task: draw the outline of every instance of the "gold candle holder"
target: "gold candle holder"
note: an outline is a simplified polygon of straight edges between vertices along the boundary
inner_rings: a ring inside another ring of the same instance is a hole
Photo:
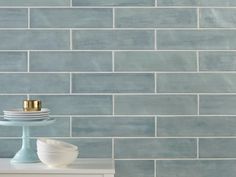
[[[23,110],[26,111],[41,111],[42,105],[40,100],[24,100],[23,103]]]

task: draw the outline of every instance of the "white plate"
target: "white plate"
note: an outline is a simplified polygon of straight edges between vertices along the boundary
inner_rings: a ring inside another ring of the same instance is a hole
[[[4,119],[14,121],[27,121],[40,120],[48,119],[48,117],[34,118],[15,118],[11,117],[13,118],[9,117],[4,117]]]
[[[45,114],[50,112],[50,110],[46,108],[41,109],[41,111],[32,111],[26,112],[28,111],[23,111],[23,109],[19,108],[18,109],[4,110],[4,112],[3,110],[4,114],[16,115],[14,114],[19,115],[33,115],[31,114],[35,115],[40,114]]]
[[[32,115],[28,116],[24,115],[4,115],[4,117],[17,118],[36,118],[45,117],[49,117],[49,115]]]
[[[45,113],[31,114],[14,114],[4,113],[4,115],[15,116],[36,116],[45,115],[49,115],[49,113]]]

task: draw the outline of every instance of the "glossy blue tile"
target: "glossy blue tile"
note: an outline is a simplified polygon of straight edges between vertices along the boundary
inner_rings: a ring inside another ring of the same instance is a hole
[[[32,28],[103,28],[112,27],[113,22],[112,21],[112,9],[104,8],[106,9],[98,8],[87,8],[83,9],[77,8],[72,9],[70,8],[62,8],[58,9],[54,8],[48,8],[46,9],[31,9],[31,13],[30,24]]]
[[[72,72],[87,72],[112,71],[112,56],[111,52],[78,52],[74,51],[70,52],[56,51],[58,52],[30,52],[30,71],[49,72],[65,72],[63,71]],[[0,56],[1,58],[1,54],[0,52]],[[1,63],[1,59],[0,57],[0,61]]]
[[[155,6],[155,0],[98,0],[100,1],[94,0],[72,0],[72,5],[75,6]]]
[[[69,6],[70,4],[70,0],[19,0],[21,1],[17,0],[0,0],[0,6]]]
[[[107,95],[55,95],[33,95],[29,98],[40,99],[44,104],[44,106],[50,109],[52,115],[107,115],[112,113],[112,97]]]
[[[116,137],[120,136],[127,137],[148,137],[155,136],[155,124],[154,117],[74,117],[72,123],[72,134],[73,136],[84,137],[110,137],[114,136]]]
[[[0,42],[1,40],[0,46],[0,50],[37,50],[37,49],[41,50],[46,49],[44,50],[69,49],[69,31],[57,30],[58,31],[50,30],[1,30],[0,33]]]
[[[135,74],[125,73],[113,74],[115,73],[101,74],[98,73],[94,74],[73,74],[72,77],[72,92],[75,93],[154,93],[155,82],[154,79],[154,74]]]
[[[165,114],[169,115],[182,114],[182,115],[189,114],[196,114],[197,112],[197,98],[196,96],[186,95],[128,95],[120,96],[122,95],[118,96],[115,96],[115,114],[120,115],[127,115],[125,114],[132,115],[165,115]]]
[[[121,9],[123,8],[119,8],[115,10],[115,26],[119,28],[173,28],[186,28],[197,27],[197,14],[196,9],[176,9],[170,8],[172,9],[165,8],[165,9],[143,8],[136,8],[138,9],[133,8],[131,9],[127,8]]]
[[[22,9],[18,8],[6,8],[4,9],[0,9],[0,28],[26,28],[28,25],[28,12],[26,8]]]
[[[235,0],[157,0],[157,4],[161,6],[219,6],[217,7],[223,6],[228,7],[235,6],[236,4]]]
[[[192,158],[196,157],[197,150],[196,141],[197,140],[191,139],[177,139],[170,138],[166,139],[115,139],[115,158],[135,158],[188,158]]]
[[[12,158],[19,149],[20,149],[21,145],[21,140],[19,139],[0,139],[0,150],[1,158]]]
[[[73,49],[88,50],[125,50],[154,49],[154,31],[150,30],[88,30],[81,30],[79,31],[73,31]]]

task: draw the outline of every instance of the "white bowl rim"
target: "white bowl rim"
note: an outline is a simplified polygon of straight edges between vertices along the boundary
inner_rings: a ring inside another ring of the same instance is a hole
[[[37,148],[39,147],[43,147],[43,144],[47,144],[48,146],[52,146],[54,148],[62,150],[62,149],[65,150],[78,150],[78,147],[72,144],[62,141],[48,138],[38,138],[37,141],[37,143],[40,143],[39,145],[37,144]],[[46,141],[48,141],[55,142],[59,144],[51,144]]]

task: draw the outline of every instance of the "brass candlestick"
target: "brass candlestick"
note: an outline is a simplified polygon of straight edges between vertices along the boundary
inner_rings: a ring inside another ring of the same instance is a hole
[[[41,111],[42,105],[41,101],[39,100],[24,100],[23,103],[23,110],[26,111]]]

